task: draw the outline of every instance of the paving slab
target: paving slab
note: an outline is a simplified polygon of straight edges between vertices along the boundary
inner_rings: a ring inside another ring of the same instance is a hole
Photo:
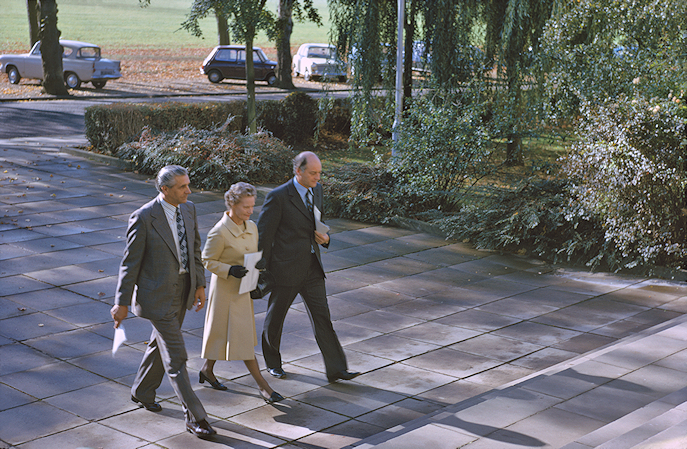
[[[203,360],[199,358],[205,313],[189,313],[182,328],[188,351],[189,376],[219,435],[212,441],[200,441],[183,430],[183,413],[167,379],[156,392],[164,410],[157,415],[139,408],[129,400],[129,389],[152,329],[147,321],[130,316],[124,323],[129,341],[112,357],[112,326],[108,311],[112,303],[129,214],[156,194],[151,177],[84,158],[64,145],[86,145],[83,135],[51,139],[0,139],[0,162],[15,181],[0,181],[0,202],[7,214],[0,223],[0,445],[26,447],[135,447],[162,448],[247,447],[319,448],[370,447],[416,448],[421,444],[493,448],[575,444],[610,420],[637,411],[679,387],[687,369],[687,328],[667,325],[687,313],[687,286],[682,282],[610,273],[592,273],[576,267],[552,265],[532,257],[475,249],[471,245],[411,229],[332,218],[332,245],[323,253],[332,320],[352,369],[363,373],[351,382],[328,383],[304,303],[298,297],[286,318],[282,343],[286,380],[265,375],[272,387],[288,398],[280,404],[266,405],[242,362],[218,362],[215,373],[230,389],[222,393],[194,382]],[[224,210],[222,192],[198,191],[190,196],[197,206],[203,239]],[[267,300],[255,301],[256,327],[261,332]],[[255,350],[260,367],[265,368],[259,344]],[[260,186],[260,202],[271,186]],[[569,422],[569,427],[556,431],[559,422]],[[30,419],[36,426],[18,426]]]

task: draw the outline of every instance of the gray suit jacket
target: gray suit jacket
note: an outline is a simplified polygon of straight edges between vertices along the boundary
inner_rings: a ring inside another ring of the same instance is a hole
[[[127,244],[120,267],[118,282],[115,298],[115,304],[129,306],[133,305],[133,312],[138,316],[153,320],[162,318],[169,310],[179,278],[179,263],[174,238],[163,209],[160,203],[161,199],[156,197],[130,215],[127,232]],[[191,285],[186,305],[187,309],[192,309],[195,291],[198,287],[205,286],[205,274],[200,251],[201,242],[198,230],[195,206],[191,201],[179,205],[186,230]]]

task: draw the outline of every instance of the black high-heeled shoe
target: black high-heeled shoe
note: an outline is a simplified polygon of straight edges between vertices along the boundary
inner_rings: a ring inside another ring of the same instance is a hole
[[[267,398],[261,395],[267,404],[270,404],[278,402],[284,400],[285,398],[277,392],[273,391],[269,398]]]
[[[229,389],[224,385],[216,380],[214,382],[207,377],[201,370],[199,373],[199,383],[203,384],[205,381],[209,382],[212,387],[213,388],[217,390],[222,390],[223,391]]]

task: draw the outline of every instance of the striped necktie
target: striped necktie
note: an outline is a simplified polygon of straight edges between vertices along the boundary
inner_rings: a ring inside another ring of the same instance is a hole
[[[181,215],[179,207],[176,207],[176,216],[177,232],[179,240],[180,257],[182,266],[183,266],[184,270],[188,271],[188,252],[187,245],[186,232],[184,224]]]

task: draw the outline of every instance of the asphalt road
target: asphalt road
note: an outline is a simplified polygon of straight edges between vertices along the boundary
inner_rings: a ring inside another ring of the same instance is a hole
[[[229,95],[209,96],[202,95],[196,96],[157,96],[153,98],[143,97],[115,97],[92,99],[45,100],[35,101],[5,101],[0,103],[0,139],[24,137],[65,136],[84,134],[85,130],[84,114],[87,107],[100,104],[109,104],[117,102],[157,102],[174,101],[193,102],[216,101],[230,101],[245,99],[245,95],[238,95],[234,94]],[[256,92],[256,96],[260,99],[281,99],[290,92],[264,93]],[[329,95],[340,96],[348,96],[347,90],[340,92],[329,92]],[[320,92],[308,92],[312,95],[319,96]]]

